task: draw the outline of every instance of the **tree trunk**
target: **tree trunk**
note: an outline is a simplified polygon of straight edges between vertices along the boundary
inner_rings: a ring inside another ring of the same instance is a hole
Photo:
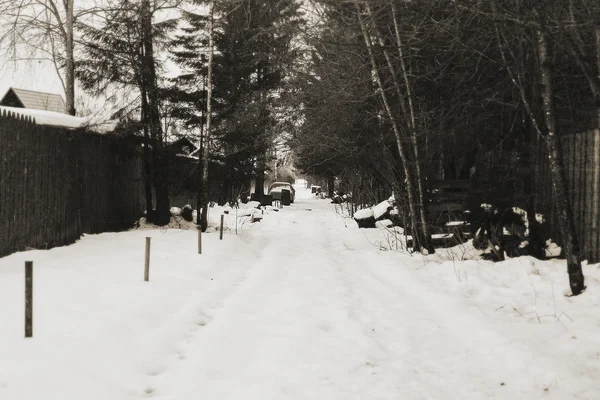
[[[435,253],[427,219],[426,201],[424,183],[424,178],[421,167],[421,155],[419,149],[416,120],[413,102],[413,96],[411,86],[404,59],[403,48],[397,17],[396,8],[393,2],[391,1],[394,27],[397,42],[397,46],[402,74],[405,85],[409,111],[410,115],[409,125],[411,133],[411,141],[413,148],[415,159],[415,168],[417,184],[417,192],[419,205],[421,228],[423,232],[424,240],[424,245],[430,254]]]
[[[155,223],[162,226],[168,224],[170,220],[170,210],[168,176],[168,161],[166,153],[161,148],[154,152],[154,166],[156,171],[155,176],[156,208],[156,218]]]
[[[67,12],[65,26],[66,31],[65,44],[66,53],[65,66],[65,89],[66,113],[73,116],[76,115],[75,102],[75,73],[74,50],[74,13],[73,9],[74,5],[74,0],[65,0],[66,12]]]
[[[567,261],[567,267],[572,295],[579,295],[585,288],[582,270],[579,245],[577,237],[572,209],[567,195],[560,143],[560,138],[557,131],[552,81],[553,77],[552,65],[548,55],[548,45],[545,33],[540,28],[537,32],[539,58],[540,62],[540,78],[542,89],[542,100],[548,134],[546,140],[549,157],[553,189],[554,205],[558,213],[560,229],[563,237],[563,245]]]
[[[155,65],[152,28],[152,16],[149,0],[142,0],[141,7],[141,24],[144,55],[143,54],[142,66],[144,79],[147,91],[148,112],[147,119],[148,120],[152,146],[152,157],[154,185],[156,196],[156,208],[155,223],[158,225],[165,225],[169,223],[170,219],[170,213],[168,183],[168,161],[164,153],[162,131],[160,122],[159,101]]]
[[[205,117],[205,110],[201,110],[200,123],[200,140],[198,154],[198,161],[197,165],[199,173],[196,210],[197,210],[196,221],[196,225],[201,228],[202,217],[201,212],[204,202],[203,196],[204,194],[203,186],[204,154],[204,139],[205,129],[204,125]],[[206,77],[202,77],[202,89],[205,90],[206,88]]]
[[[379,90],[387,115],[391,122],[403,168],[406,181],[408,201],[412,226],[411,232],[413,237],[413,251],[420,251],[423,242],[422,231],[419,226],[419,214],[414,195],[415,193],[413,182],[413,177],[409,165],[410,161],[407,156],[400,130],[386,93],[374,53],[372,42],[361,14],[361,8],[358,0],[355,0],[358,18],[361,30],[369,55],[373,75],[378,86]]]
[[[525,193],[528,197],[526,201],[525,208],[529,230],[528,241],[531,255],[539,259],[546,259],[545,251],[546,244],[543,239],[541,225],[537,220],[536,216],[538,209],[536,201],[538,194],[539,177],[538,168],[540,162],[538,150],[539,148],[539,141],[542,140],[541,133],[537,131],[536,125],[532,123],[525,108],[521,108],[521,117],[526,125],[526,134],[524,140],[526,147],[526,151],[523,159],[524,163],[530,171],[529,176],[525,181]],[[532,74],[525,84],[532,100],[530,107],[531,113],[535,116],[540,115],[540,101],[541,97],[539,83],[539,74]],[[537,57],[529,51],[529,44],[523,41],[521,44],[522,48],[520,52],[522,58],[521,65],[529,71],[535,71],[539,69]]]
[[[265,175],[267,168],[267,162],[271,155],[267,153],[263,146],[257,158],[255,180],[255,194],[261,203],[265,192]],[[264,79],[264,67],[259,67],[256,71],[257,86],[259,87],[259,100],[262,104],[265,98]],[[264,127],[264,121],[261,117],[261,123]]]
[[[212,97],[213,81],[214,31],[214,0],[211,0],[209,14],[209,46],[207,80],[206,89],[207,89],[206,118],[206,128],[203,143],[204,147],[202,156],[203,160],[202,181],[201,189],[202,193],[201,199],[202,209],[200,220],[200,228],[204,233],[208,227],[207,214],[208,216],[209,174],[209,164],[210,142],[212,115]]]
[[[596,41],[596,82],[600,82],[600,25],[596,25],[596,28],[594,28],[594,33]],[[596,92],[596,111],[598,119],[598,128],[600,128],[600,94]]]
[[[202,210],[204,206],[204,196],[203,175],[204,165],[203,161],[204,157],[203,149],[203,144],[201,143],[198,167],[199,169],[199,183],[197,195],[197,201],[196,208],[197,212],[196,219],[196,224],[198,228],[202,230]]]
[[[149,147],[150,143],[150,138],[147,120],[147,109],[148,107],[146,95],[145,84],[142,79],[141,84],[141,99],[142,103],[141,108],[142,114],[141,118],[143,122],[144,142],[143,152],[144,174],[144,187],[146,203],[146,221],[149,223],[154,223],[154,210],[152,190],[152,173],[150,149]]]
[[[264,159],[264,155],[260,155],[257,161],[257,169],[255,179],[255,193],[258,198],[258,201],[262,201],[262,197],[264,196],[265,175],[265,166],[266,162]]]

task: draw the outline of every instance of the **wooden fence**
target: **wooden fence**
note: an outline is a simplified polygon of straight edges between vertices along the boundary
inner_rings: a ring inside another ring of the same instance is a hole
[[[574,216],[577,237],[579,241],[583,258],[592,263],[600,262],[600,130],[598,129],[576,134],[568,134],[561,137],[561,143],[568,195]],[[464,201],[468,195],[475,204],[494,201],[490,199],[482,199],[479,192],[483,186],[497,186],[495,195],[506,194],[505,202],[509,198],[513,205],[525,208],[528,195],[523,192],[523,188],[509,187],[507,181],[501,181],[502,177],[496,177],[478,168],[479,181],[468,181],[429,181],[430,196],[428,208],[430,221],[435,227],[457,215],[469,207]],[[556,211],[554,207],[552,181],[546,144],[541,141],[537,144],[537,159],[535,170],[535,184],[534,195],[536,212],[544,216],[549,237],[560,244],[562,240]],[[498,161],[491,159],[495,154],[485,154],[486,165],[497,165]],[[521,170],[516,173],[523,178],[533,172],[528,170]],[[517,178],[513,181],[524,183]],[[462,188],[468,191],[463,193]]]
[[[46,248],[73,243],[85,233],[94,233],[123,230],[131,227],[144,209],[143,164],[139,149],[116,138],[78,130],[36,125],[26,118],[2,116],[0,120],[0,257],[29,248]]]
[[[583,257],[592,263],[600,262],[600,130],[593,130],[587,132],[562,136],[563,163],[565,170],[569,200],[571,204],[577,229],[576,233],[580,243]],[[553,237],[560,241],[557,216],[553,209],[552,200],[552,186],[547,153],[544,143],[540,143],[536,175],[536,208],[547,217]]]

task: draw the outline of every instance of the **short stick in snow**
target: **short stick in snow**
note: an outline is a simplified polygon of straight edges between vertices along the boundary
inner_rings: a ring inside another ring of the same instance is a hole
[[[198,234],[198,254],[202,254],[202,229],[200,225],[197,226]]]
[[[223,230],[224,220],[224,216],[222,213],[220,220],[220,240],[224,239],[223,238]]]
[[[146,237],[145,254],[145,262],[144,277],[144,281],[149,281],[149,277],[150,257],[150,253],[151,239],[150,237]]]
[[[29,338],[33,336],[33,261],[26,261],[25,264],[25,337]]]

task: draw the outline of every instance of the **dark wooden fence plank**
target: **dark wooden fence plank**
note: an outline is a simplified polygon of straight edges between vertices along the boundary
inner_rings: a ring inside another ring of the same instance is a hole
[[[95,233],[128,229],[139,217],[143,209],[143,181],[136,178],[142,175],[141,153],[115,137],[96,134],[80,130],[35,125],[31,121],[5,117],[0,118],[0,257],[29,248],[46,248],[73,243],[85,233]],[[125,158],[122,153],[131,154]]]
[[[592,198],[593,206],[593,212],[592,221],[593,235],[591,235],[591,239],[594,243],[598,243],[593,251],[593,260],[600,260],[600,130],[596,130],[593,137],[594,143],[593,173],[593,200]]]
[[[580,213],[582,224],[579,239],[584,241],[583,236],[590,236],[592,233],[591,225],[592,213],[592,205],[591,199],[593,196],[593,166],[591,162],[593,147],[593,135],[584,135],[582,154],[582,171],[581,171],[584,190],[582,194],[582,209]],[[590,240],[585,240],[586,244],[585,252],[588,256],[593,256],[593,249]]]
[[[576,226],[576,233],[580,243],[583,257],[592,263],[600,261],[600,129],[577,134],[564,135],[561,139],[563,154],[563,161],[569,199],[572,207]],[[556,214],[551,200],[554,193],[550,190],[552,181],[550,175],[547,153],[544,143],[540,143],[538,150],[538,159],[540,163],[536,188],[536,206],[538,211],[543,213],[550,225],[553,240],[561,242]]]

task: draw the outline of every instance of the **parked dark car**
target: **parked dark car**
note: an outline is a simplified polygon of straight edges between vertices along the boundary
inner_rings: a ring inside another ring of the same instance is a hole
[[[290,191],[290,202],[294,204],[295,196],[295,190],[292,184],[285,182],[275,182],[269,186],[268,194],[272,196],[273,200],[277,200],[281,201],[282,197],[281,196],[283,189]]]

